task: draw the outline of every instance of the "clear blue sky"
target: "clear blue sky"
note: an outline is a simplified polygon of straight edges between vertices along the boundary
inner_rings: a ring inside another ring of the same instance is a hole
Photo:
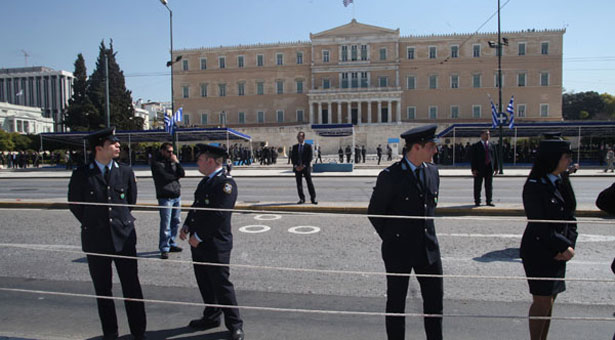
[[[1,0],[0,20],[3,28],[0,32],[0,68],[25,66],[22,49],[29,54],[28,66],[46,66],[73,72],[76,55],[83,52],[90,75],[93,70],[101,40],[113,39],[118,62],[126,77],[128,89],[132,90],[134,100],[168,101],[170,97],[170,72],[164,65],[169,58],[169,13],[158,0]],[[173,11],[175,49],[233,45],[240,44],[308,41],[310,32],[315,33],[348,23],[354,16],[359,22],[394,29],[399,28],[402,36],[409,35],[461,33],[474,33],[497,9],[497,0],[441,0],[437,1],[399,0],[355,0],[355,4],[345,8],[339,0],[169,0],[169,6]],[[615,0],[576,1],[566,0],[502,0],[502,31],[516,31],[529,28],[542,29],[565,29],[563,62],[564,88],[568,91],[594,91],[615,94],[615,29],[612,24]],[[479,32],[497,32],[497,17],[493,17]]]

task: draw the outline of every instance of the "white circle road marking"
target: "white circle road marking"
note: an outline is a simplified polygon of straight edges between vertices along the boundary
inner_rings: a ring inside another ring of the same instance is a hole
[[[260,233],[269,231],[271,229],[269,226],[263,225],[248,225],[246,226],[240,227],[238,230],[245,233]]]
[[[315,226],[297,226],[288,229],[288,232],[302,235],[309,234],[318,233],[320,230],[320,228]],[[307,229],[307,231],[303,231],[302,229]]]
[[[259,215],[257,215],[253,218],[256,220],[263,221],[277,220],[282,218],[282,216],[281,215],[269,214],[263,214]]]

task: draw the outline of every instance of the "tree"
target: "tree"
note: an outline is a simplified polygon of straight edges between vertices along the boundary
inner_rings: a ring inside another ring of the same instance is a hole
[[[74,64],[75,68],[74,74],[75,78],[73,84],[73,95],[69,101],[69,106],[67,110],[66,125],[73,131],[87,131],[97,129],[96,123],[99,119],[98,117],[100,113],[89,98],[87,92],[87,75],[85,61],[82,54],[79,53]]]
[[[90,119],[92,129],[102,128],[106,126],[105,75],[105,55],[108,59],[109,83],[110,121],[111,125],[115,126],[119,129],[142,129],[142,124],[137,127],[137,120],[134,116],[134,108],[132,104],[132,100],[131,91],[126,89],[124,76],[116,60],[116,53],[113,49],[113,40],[107,50],[103,39],[99,47],[99,55],[96,64],[96,68],[88,80],[87,93],[92,103],[99,113],[96,117]]]
[[[586,91],[588,92],[572,93],[565,93],[562,97],[563,104],[562,109],[563,118],[566,120],[592,119],[597,114],[603,112],[605,105],[600,95],[594,91]],[[586,111],[587,113],[582,116],[581,111]]]
[[[605,114],[610,118],[611,118],[615,119],[615,96],[611,95],[607,93],[600,94],[605,106],[604,109]]]
[[[15,149],[15,145],[9,133],[5,132],[5,131],[0,129],[0,151],[11,151]]]

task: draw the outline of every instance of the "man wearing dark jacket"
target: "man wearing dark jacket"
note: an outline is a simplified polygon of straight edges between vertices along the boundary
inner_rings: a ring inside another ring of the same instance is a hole
[[[182,248],[178,247],[176,243],[176,238],[178,230],[180,224],[181,190],[179,179],[185,176],[185,171],[179,162],[177,157],[173,152],[173,147],[171,143],[165,142],[160,146],[160,157],[151,163],[151,168],[156,190],[156,195],[159,204],[160,220],[159,247],[162,259],[168,259],[169,252],[181,252]]]
[[[291,156],[291,161],[293,165],[293,170],[295,174],[297,188],[299,199],[298,204],[302,204],[305,203],[305,196],[303,190],[302,177],[305,177],[312,204],[317,204],[315,191],[311,176],[311,162],[313,158],[313,153],[312,146],[304,142],[305,138],[305,133],[301,130],[297,136],[298,144],[296,144],[292,147]]]
[[[492,199],[492,190],[493,176],[499,170],[497,159],[495,152],[495,147],[489,142],[490,132],[489,130],[482,131],[480,136],[481,140],[476,143],[472,146],[471,159],[471,169],[474,180],[474,201],[476,206],[479,206],[481,201],[481,191],[483,180],[484,179],[486,202],[487,206],[494,206]]]

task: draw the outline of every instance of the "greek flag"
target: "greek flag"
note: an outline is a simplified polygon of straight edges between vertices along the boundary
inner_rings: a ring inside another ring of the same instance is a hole
[[[173,124],[172,119],[170,116],[166,115],[164,117],[164,121],[165,131],[170,134],[173,134]]]
[[[183,117],[183,107],[181,107],[174,113],[173,118],[173,123],[177,122],[181,122]]]
[[[509,125],[509,129],[513,129],[514,127],[514,106],[513,101],[514,103],[514,94],[511,98],[509,103],[507,107],[507,113],[508,113],[510,118],[508,119],[510,120]]]
[[[353,3],[353,0],[341,0],[343,1],[343,5],[346,7],[351,3]]]
[[[498,117],[496,108],[493,102],[490,97],[491,110],[492,116],[492,128],[496,128],[498,125],[498,121],[497,119]]]

